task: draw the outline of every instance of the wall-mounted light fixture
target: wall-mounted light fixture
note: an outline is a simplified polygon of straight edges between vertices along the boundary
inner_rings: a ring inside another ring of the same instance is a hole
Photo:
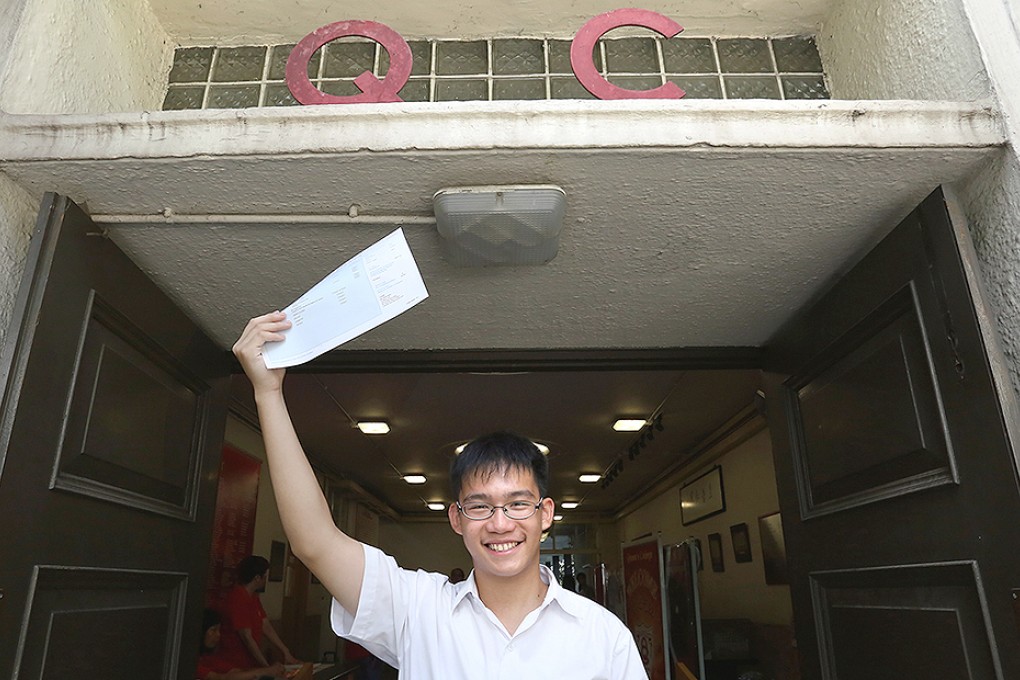
[[[525,265],[543,264],[554,258],[558,250],[560,232],[565,212],[565,192],[560,187],[551,185],[508,185],[443,188],[433,195],[433,204],[437,226],[447,260],[458,266]]]

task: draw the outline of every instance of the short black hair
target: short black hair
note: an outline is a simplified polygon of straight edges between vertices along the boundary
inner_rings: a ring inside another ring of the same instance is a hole
[[[246,585],[259,576],[265,573],[269,568],[269,563],[267,559],[258,555],[252,555],[243,558],[237,567],[237,575],[238,583],[242,585]]]
[[[547,497],[549,471],[547,458],[530,439],[512,432],[502,431],[486,435],[471,441],[453,461],[450,468],[451,488],[455,499],[459,499],[464,479],[476,474],[486,478],[494,474],[504,474],[512,470],[528,471],[533,475],[541,497]]]

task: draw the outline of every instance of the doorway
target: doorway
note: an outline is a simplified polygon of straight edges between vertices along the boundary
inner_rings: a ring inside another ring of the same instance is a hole
[[[854,656],[849,651],[869,642],[853,632],[859,629],[845,612],[853,610],[859,615],[861,603],[871,598],[876,601],[906,603],[902,609],[916,615],[923,615],[926,611],[912,605],[920,595],[910,593],[914,578],[928,579],[928,586],[935,589],[923,591],[944,596],[943,602],[958,609],[968,622],[964,629],[964,637],[956,639],[957,645],[942,645],[949,655],[937,657],[954,668],[962,668],[960,659],[973,659],[976,652],[981,658],[965,669],[971,675],[962,677],[994,677],[1004,670],[1017,668],[1016,646],[1009,643],[1012,623],[1010,609],[1005,596],[1009,591],[1011,556],[1005,553],[989,552],[987,547],[960,550],[956,544],[944,546],[946,553],[920,552],[929,556],[924,565],[887,554],[886,558],[892,566],[877,566],[849,560],[839,564],[855,565],[850,571],[834,572],[830,568],[823,579],[816,578],[818,572],[804,566],[799,576],[795,570],[792,576],[795,581],[795,609],[802,618],[798,630],[800,640],[810,640],[811,657],[805,662],[808,668],[837,668],[849,677],[854,677],[864,666],[853,661]],[[908,322],[904,326],[907,330],[895,337],[918,338],[922,341],[936,337],[926,324],[939,322],[946,331],[938,335],[948,339],[947,351],[939,350],[939,356],[949,356],[948,373],[936,366],[936,385],[941,388],[952,388],[956,394],[952,399],[997,399],[994,385],[989,386],[990,377],[981,344],[983,338],[972,312],[968,315],[970,295],[960,296],[956,291],[966,288],[966,272],[954,250],[946,250],[947,243],[954,243],[959,234],[951,228],[943,228],[943,237],[929,239],[926,220],[941,209],[942,215],[947,212],[945,199],[939,194],[920,210],[916,220],[919,226],[912,225],[905,231],[920,235],[916,246],[896,253],[909,253],[909,258],[916,258],[920,278],[931,283],[930,294],[917,292],[918,284],[908,284],[907,303],[933,306],[936,313],[926,311],[919,315],[920,330],[912,330]],[[902,494],[873,499],[869,502],[858,503],[855,494],[869,491],[873,480],[856,477],[846,480],[835,474],[836,481],[848,484],[850,489],[819,486],[817,480],[796,467],[796,461],[805,459],[802,453],[776,457],[777,465],[786,464],[780,474],[784,509],[787,515],[804,518],[831,517],[848,510],[879,513],[875,508],[902,507],[905,501],[887,499],[900,498]],[[784,427],[774,438],[784,446],[797,445],[797,439],[788,433],[797,431],[789,426],[799,423],[784,416],[796,402],[795,396],[801,400],[800,422],[810,422],[810,412],[804,408],[805,398],[797,391],[821,385],[817,380],[818,376],[825,376],[825,385],[833,384],[825,370],[837,365],[842,357],[853,356],[853,350],[839,351],[820,366],[800,367],[796,360],[798,356],[816,357],[818,351],[803,353],[782,349],[788,345],[776,344],[776,351],[763,359],[774,375],[790,375],[773,383],[768,390],[770,417],[777,417]],[[925,477],[933,483],[909,488],[910,500],[921,497],[928,503],[943,507],[946,494],[953,495],[956,489],[975,487],[957,456],[951,459],[954,464],[922,468],[921,475],[934,470],[936,474]],[[837,286],[836,294],[865,306],[864,318],[888,322],[902,319],[904,304],[901,298],[885,296],[876,306],[868,307],[858,292],[847,293]],[[13,625],[20,635],[4,636],[5,640],[19,639],[18,654],[10,656],[19,662],[41,663],[38,648],[26,643],[35,640],[32,626],[19,631],[21,617],[4,616],[5,632]],[[998,475],[1000,482],[1004,477],[1008,482],[995,487],[999,492],[997,509],[1010,508],[1015,504],[1015,468],[1012,475]],[[799,535],[796,530],[788,530],[787,537],[798,536],[798,541],[788,541],[800,560],[807,554],[804,541],[819,539],[805,528]],[[963,407],[959,412],[965,415],[963,424],[942,427],[951,431],[955,442],[956,432],[979,432],[984,435],[997,427],[970,427],[966,415],[974,410]],[[835,332],[840,326],[815,323],[796,336],[822,341],[826,332]],[[865,345],[876,337],[875,333],[858,332],[856,322],[849,330],[835,335],[837,341],[849,332],[852,339],[864,341]],[[932,623],[932,631],[943,641],[949,633],[939,616],[928,618]],[[175,629],[171,621],[152,627],[155,641]],[[993,453],[980,454],[1008,467],[1012,460],[1011,454]],[[894,256],[880,255],[877,259],[902,270],[903,254]],[[58,224],[62,222],[67,208],[54,200],[50,210]],[[902,619],[883,620],[883,630],[894,631],[902,629]],[[12,458],[8,448],[5,475],[18,471],[18,458]],[[897,659],[888,657],[882,667],[895,669],[901,674],[905,670]],[[1009,530],[996,526],[994,517],[990,515],[984,519],[996,534]],[[828,606],[822,613],[829,612],[830,619],[818,618],[816,606],[819,601]],[[836,546],[825,551],[827,556],[844,560]],[[941,267],[955,267],[956,274],[943,276]],[[848,497],[853,501],[848,508],[831,504],[846,501]],[[940,542],[922,547],[927,550],[940,550]],[[114,319],[107,326],[120,319],[114,311],[103,318]],[[802,522],[806,527],[821,526],[821,522]],[[922,663],[923,657],[912,656],[910,663]],[[954,650],[966,650],[964,656],[951,656]],[[876,323],[867,328],[888,327],[888,323]],[[995,421],[995,408],[985,411]],[[87,239],[87,222],[80,236]],[[805,501],[805,488],[814,494]],[[895,280],[883,275],[876,280],[885,281]],[[137,517],[138,526],[146,524],[144,518]],[[947,379],[955,373],[959,384]],[[48,577],[36,583],[45,585],[50,582]],[[71,587],[58,579],[59,588]],[[987,452],[987,447],[983,444],[975,450]],[[790,347],[797,347],[798,340],[790,340]],[[917,649],[924,649],[923,641],[918,640]],[[31,373],[35,375],[44,369],[36,368]],[[853,530],[844,526],[839,533]],[[877,317],[871,315],[872,310],[879,310]],[[1002,431],[1001,415],[997,431]],[[119,337],[131,334],[121,330]],[[15,423],[15,429],[28,426]],[[1003,436],[1002,441],[1008,446],[1008,439]],[[981,506],[981,502],[964,504]],[[829,344],[822,343],[822,348],[830,348]],[[11,496],[4,496],[3,501],[11,500]],[[882,525],[876,513],[877,526]],[[875,609],[887,611],[888,606]],[[1012,546],[1016,541],[1005,541]],[[997,635],[986,635],[995,630]],[[962,341],[965,349],[959,349]],[[866,276],[858,279],[868,281]],[[932,556],[941,555],[933,561]]]

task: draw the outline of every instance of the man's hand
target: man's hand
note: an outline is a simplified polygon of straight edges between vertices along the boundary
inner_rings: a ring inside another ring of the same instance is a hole
[[[250,320],[231,350],[238,359],[255,390],[255,394],[281,390],[285,369],[267,369],[262,356],[263,348],[266,342],[284,341],[282,331],[290,328],[292,324],[283,312],[276,311]]]

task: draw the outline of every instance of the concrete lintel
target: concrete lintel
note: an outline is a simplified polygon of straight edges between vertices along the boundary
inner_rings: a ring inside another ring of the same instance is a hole
[[[1000,116],[988,103],[905,101],[689,101],[655,100],[611,102],[561,101],[539,102],[471,102],[188,111],[90,115],[0,115],[0,161],[174,158],[308,154],[338,154],[356,151],[401,151],[507,149],[668,148],[834,148],[971,148],[1003,145],[1006,138]]]

